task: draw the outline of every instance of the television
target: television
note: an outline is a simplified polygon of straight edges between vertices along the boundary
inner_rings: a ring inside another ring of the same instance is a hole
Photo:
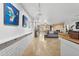
[[[76,29],[79,29],[79,22],[76,22]]]
[[[4,3],[4,24],[7,25],[19,25],[19,10],[14,6],[10,3]]]

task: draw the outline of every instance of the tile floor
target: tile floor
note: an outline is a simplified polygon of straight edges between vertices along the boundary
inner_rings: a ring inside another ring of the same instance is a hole
[[[34,38],[31,44],[27,47],[23,53],[23,56],[59,56],[60,54],[60,40],[59,42],[58,38],[44,38],[44,33],[40,33],[39,37],[38,38]]]

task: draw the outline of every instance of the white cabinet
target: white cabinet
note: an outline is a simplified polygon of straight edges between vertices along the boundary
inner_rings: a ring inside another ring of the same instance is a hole
[[[70,41],[69,41],[65,39],[60,38],[61,42],[61,56],[79,56],[79,45]]]
[[[0,46],[0,56],[21,56],[24,52],[24,51],[29,45],[32,41],[33,39],[33,32],[32,34],[22,37],[12,41],[7,42],[7,44],[5,43],[1,45]],[[13,41],[14,41],[14,42],[13,43]]]

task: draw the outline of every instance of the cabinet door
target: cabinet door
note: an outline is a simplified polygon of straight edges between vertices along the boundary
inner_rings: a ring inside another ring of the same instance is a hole
[[[64,56],[79,56],[79,45],[75,44],[74,43],[61,38],[60,41],[61,39],[61,55]]]

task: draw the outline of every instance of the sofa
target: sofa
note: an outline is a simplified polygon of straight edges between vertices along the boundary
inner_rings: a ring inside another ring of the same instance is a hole
[[[50,32],[46,32],[48,33],[44,35],[46,39],[47,38],[58,38],[58,32],[56,31],[48,31]]]

